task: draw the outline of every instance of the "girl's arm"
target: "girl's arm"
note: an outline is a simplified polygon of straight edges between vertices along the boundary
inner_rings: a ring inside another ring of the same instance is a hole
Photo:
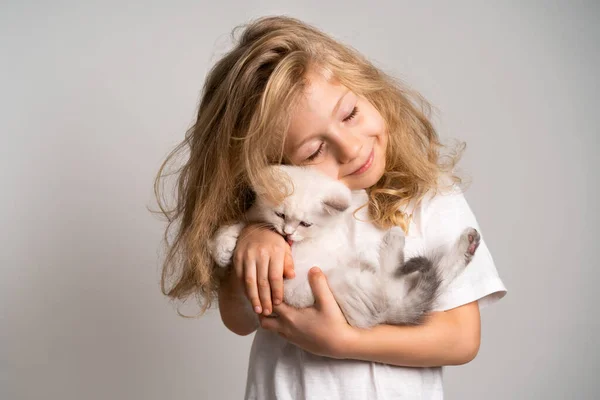
[[[281,236],[258,225],[247,225],[240,234],[234,251],[233,266],[229,270],[227,276],[222,280],[219,290],[219,307],[222,321],[228,329],[239,335],[247,335],[255,331],[259,325],[258,314],[268,315],[273,311],[273,306],[281,303],[283,296],[283,279],[295,277],[290,247]]]
[[[222,321],[229,330],[238,335],[244,336],[250,334],[256,330],[259,325],[259,321],[248,300],[244,293],[244,289],[240,281],[232,271],[221,281],[219,289],[218,298],[219,309]]]
[[[430,367],[465,364],[473,359],[478,352],[480,339],[480,324],[478,303],[474,302],[448,311],[432,313],[423,325],[410,327],[404,326],[380,325],[368,330],[355,328],[348,325],[328,286],[325,275],[317,268],[313,268],[309,274],[309,281],[315,296],[315,305],[304,309],[296,309],[285,304],[275,307],[278,318],[261,318],[261,327],[274,331],[300,347],[315,354],[336,358],[356,359],[409,367]]]
[[[476,301],[445,312],[432,313],[423,325],[409,327],[405,326],[381,325],[375,327],[370,330],[356,330],[354,335],[351,335],[340,355],[345,358],[364,360],[411,367],[429,367],[466,364],[474,359],[478,352],[480,343],[480,322],[479,307]]]

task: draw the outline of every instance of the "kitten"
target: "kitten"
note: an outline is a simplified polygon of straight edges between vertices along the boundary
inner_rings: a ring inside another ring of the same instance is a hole
[[[209,243],[209,250],[216,263],[222,267],[230,266],[238,235],[246,223],[259,222],[268,224],[290,243],[297,277],[284,281],[284,303],[300,308],[314,304],[314,297],[308,281],[308,271],[316,265],[326,274],[331,291],[350,325],[365,328],[384,323],[393,324],[419,324],[424,316],[434,307],[437,297],[471,260],[479,243],[479,235],[475,229],[467,228],[449,250],[437,249],[424,256],[403,260],[404,234],[401,228],[382,229],[369,222],[366,190],[352,191],[342,184],[310,168],[287,166],[271,166],[269,171],[282,174],[290,179],[284,182],[292,192],[281,204],[272,204],[257,190],[256,200],[245,216],[247,221],[221,227]]]

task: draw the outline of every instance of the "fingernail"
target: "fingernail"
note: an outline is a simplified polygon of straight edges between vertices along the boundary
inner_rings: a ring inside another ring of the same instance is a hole
[[[277,305],[281,304],[281,300],[279,299],[275,299],[274,302],[275,305]]]
[[[264,314],[266,316],[268,316],[270,314],[270,310],[269,309],[265,309]]]
[[[255,312],[260,314],[262,309],[261,308],[260,306],[255,306],[254,308]]]

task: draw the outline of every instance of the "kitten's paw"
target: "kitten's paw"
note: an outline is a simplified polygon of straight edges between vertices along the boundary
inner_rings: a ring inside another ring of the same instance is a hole
[[[310,287],[307,280],[304,285],[292,285],[291,281],[284,284],[284,303],[296,308],[300,309],[312,306],[315,302],[314,296]]]
[[[399,226],[395,226],[391,228],[388,231],[385,235],[383,239],[384,243],[388,245],[391,244],[395,243],[404,245],[405,238],[405,234],[401,227],[397,227]]]
[[[213,239],[209,243],[209,251],[212,257],[220,267],[226,267],[230,265],[232,261],[233,255],[237,242],[237,240],[243,226],[240,224],[235,224],[233,225],[225,226],[218,229]]]
[[[468,228],[463,231],[460,240],[460,244],[461,250],[464,254],[467,263],[471,261],[476,251],[480,244],[481,238],[479,233],[476,229],[472,228]]]

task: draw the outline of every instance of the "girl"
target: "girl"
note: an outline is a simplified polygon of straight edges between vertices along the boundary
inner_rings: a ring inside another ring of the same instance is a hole
[[[246,399],[442,399],[442,366],[469,363],[477,354],[480,341],[480,308],[502,298],[506,291],[483,239],[473,261],[442,295],[438,307],[422,325],[412,327],[383,325],[364,331],[347,324],[319,268],[313,268],[308,276],[316,299],[315,306],[299,310],[282,303],[284,279],[294,279],[290,246],[280,235],[258,226],[247,226],[238,239],[233,266],[223,275],[210,258],[206,243],[220,225],[240,219],[253,200],[252,185],[263,183],[259,171],[268,164],[279,163],[311,166],[353,189],[367,189],[372,222],[382,227],[401,226],[406,233],[405,251],[408,257],[422,249],[452,242],[467,225],[481,230],[458,186],[459,180],[452,172],[458,156],[445,159],[435,130],[422,108],[427,103],[371,64],[362,55],[302,21],[287,17],[264,17],[247,25],[235,47],[214,66],[206,80],[196,123],[158,172],[157,183],[167,162],[182,150],[189,150],[189,159],[180,171],[178,201],[173,211],[162,209],[172,223],[179,222],[165,262],[162,279],[163,293],[177,300],[198,294],[205,309],[217,299],[223,324],[234,333],[245,336],[256,331],[251,351],[246,388]],[[283,195],[272,188],[274,197]]]

